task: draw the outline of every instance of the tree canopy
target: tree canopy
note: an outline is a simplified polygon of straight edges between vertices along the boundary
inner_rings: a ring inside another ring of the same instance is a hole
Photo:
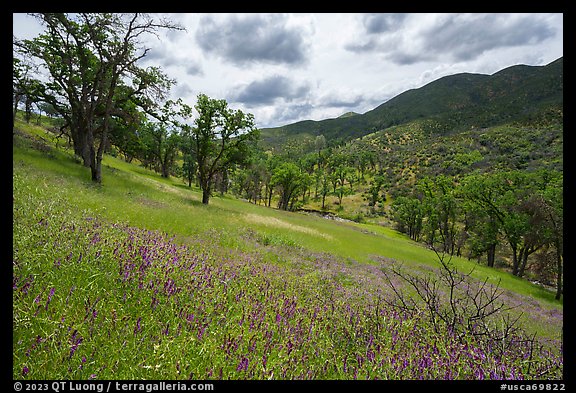
[[[148,34],[155,34],[160,29],[181,29],[169,21],[158,21],[144,14],[81,13],[77,14],[51,13],[33,14],[46,28],[45,32],[32,39],[16,40],[13,45],[17,53],[38,60],[46,76],[34,79],[35,84],[34,95],[37,100],[50,104],[65,121],[64,129],[68,131],[73,142],[75,152],[91,170],[91,179],[96,182],[101,183],[101,161],[108,139],[113,117],[128,116],[122,111],[123,103],[132,101],[147,111],[152,111],[174,82],[156,67],[140,68],[138,61],[146,56],[149,49],[141,46],[141,38]]]
[[[191,126],[188,122],[193,116],[193,108],[179,100],[174,105],[179,107],[174,111],[181,118],[177,122],[191,141],[188,145],[191,150],[189,153],[196,159],[198,178],[203,194],[202,203],[208,204],[211,194],[215,175],[226,171],[229,165],[242,162],[247,156],[246,152],[249,145],[258,139],[259,132],[254,123],[254,118],[252,114],[228,108],[228,103],[222,99],[213,99],[204,94],[199,94],[194,108],[198,114]]]

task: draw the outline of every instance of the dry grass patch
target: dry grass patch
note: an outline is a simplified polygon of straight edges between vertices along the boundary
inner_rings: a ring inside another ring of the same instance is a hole
[[[327,240],[333,240],[332,236],[314,229],[297,225],[291,224],[285,221],[273,217],[263,216],[251,213],[250,213],[243,216],[244,220],[251,224],[260,224],[268,227],[272,227],[289,230],[296,231],[323,238]]]

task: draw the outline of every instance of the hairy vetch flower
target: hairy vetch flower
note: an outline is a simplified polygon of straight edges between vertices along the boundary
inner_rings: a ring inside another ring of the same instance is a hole
[[[55,288],[54,287],[50,289],[49,295],[45,306],[45,310],[49,309],[48,308],[49,303],[50,303],[55,292]]]
[[[82,343],[83,339],[82,337],[77,337],[77,331],[76,329],[73,333],[72,338],[71,336],[72,345],[69,358],[71,358],[77,349],[80,344]]]
[[[245,357],[243,357],[241,361],[238,365],[236,370],[238,371],[242,371],[242,370],[246,371],[248,368],[249,360]]]
[[[136,323],[136,325],[134,329],[134,335],[141,331],[141,326],[140,321],[141,323],[141,317],[139,317]]]

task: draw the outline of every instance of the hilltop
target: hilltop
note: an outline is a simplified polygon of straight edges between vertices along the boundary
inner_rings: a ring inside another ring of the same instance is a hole
[[[348,112],[347,112],[337,117],[339,118],[343,118],[352,117],[360,114],[352,111]]]

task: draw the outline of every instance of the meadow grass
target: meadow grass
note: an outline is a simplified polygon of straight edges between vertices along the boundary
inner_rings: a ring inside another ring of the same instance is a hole
[[[436,267],[434,253],[391,229],[368,224],[344,223],[259,206],[228,197],[214,196],[208,206],[202,205],[199,190],[187,187],[178,179],[164,179],[148,170],[112,157],[104,159],[103,185],[92,185],[88,173],[67,149],[55,149],[48,133],[38,129],[24,130],[29,137],[15,136],[13,146],[13,378],[49,379],[134,378],[180,379],[184,378],[317,379],[379,378],[384,379],[453,379],[558,377],[563,365],[557,344],[547,346],[544,354],[520,344],[509,352],[499,353],[471,336],[464,340],[432,331],[423,316],[405,316],[380,303],[385,293],[382,272],[390,261],[402,263],[404,268],[422,271]],[[508,274],[454,257],[454,263],[465,272],[475,266],[474,276],[480,279],[488,277],[507,291],[507,300],[526,311],[523,321],[527,328],[548,340],[557,338],[562,324],[562,307],[548,292]]]
[[[244,243],[238,240],[244,232],[255,231],[262,237],[281,238],[288,244],[295,244],[315,252],[328,252],[350,260],[368,263],[377,255],[409,264],[436,265],[436,256],[432,250],[412,241],[406,236],[392,229],[376,225],[350,222],[338,222],[314,216],[283,211],[252,204],[227,196],[214,196],[208,206],[201,204],[201,194],[198,189],[186,187],[180,179],[164,179],[153,172],[113,157],[106,157],[104,164],[104,180],[102,186],[92,184],[89,179],[89,173],[67,154],[57,151],[48,160],[42,151],[22,152],[14,151],[14,164],[27,162],[47,172],[42,176],[57,185],[65,181],[70,192],[65,196],[71,204],[94,210],[113,220],[124,221],[132,225],[177,234],[185,237],[210,231],[216,234],[216,240],[233,247],[244,247]],[[522,294],[540,298],[552,305],[556,304],[553,293],[508,273],[489,268],[463,258],[454,257],[453,261],[465,271],[474,270],[474,275],[480,278],[489,277],[492,282],[500,281],[501,287]]]

